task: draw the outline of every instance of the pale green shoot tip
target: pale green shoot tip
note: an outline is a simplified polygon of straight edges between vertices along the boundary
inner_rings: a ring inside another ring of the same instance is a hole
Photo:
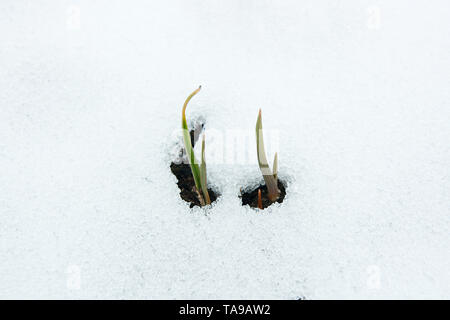
[[[201,87],[200,86],[190,94],[187,98],[183,106],[182,111],[182,126],[184,146],[195,184],[196,192],[198,195],[199,200],[202,206],[206,204],[210,204],[210,199],[207,188],[206,169],[206,164],[204,159],[205,139],[203,135],[202,144],[202,153],[201,157],[202,161],[200,167],[196,158],[195,159],[195,154],[193,149],[185,113],[187,106],[192,97],[196,95],[200,91]]]

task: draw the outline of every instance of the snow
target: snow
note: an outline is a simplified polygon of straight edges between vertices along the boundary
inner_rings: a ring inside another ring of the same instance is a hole
[[[250,1],[24,1],[2,0],[0,8],[0,298],[44,298],[251,299],[450,298],[450,125],[450,36],[450,4],[446,1]],[[179,144],[180,113],[185,97],[201,83],[202,91],[191,100],[187,114],[189,121],[204,118],[209,181],[222,195],[210,209],[190,208],[181,198],[169,165]],[[280,177],[289,182],[285,201],[260,213],[239,203],[239,189],[261,181],[252,137],[258,109],[262,109],[265,138],[274,137],[268,157],[278,150]],[[243,154],[231,148],[229,132],[245,133],[245,160],[234,164],[226,158]]]

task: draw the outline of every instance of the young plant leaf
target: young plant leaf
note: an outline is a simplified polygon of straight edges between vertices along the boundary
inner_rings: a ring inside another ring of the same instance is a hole
[[[194,180],[197,193],[198,193],[200,202],[203,206],[205,202],[203,198],[200,193],[202,189],[201,186],[200,169],[193,150],[189,131],[186,118],[185,111],[188,104],[192,97],[200,91],[201,87],[200,85],[199,88],[192,92],[187,98],[184,104],[182,111],[182,127],[184,144],[186,153],[191,170]]]
[[[262,210],[263,209],[262,202],[261,189],[258,189],[258,208]]]
[[[259,112],[256,125],[256,133],[257,151],[258,163],[267,187],[268,191],[268,196],[271,201],[274,202],[278,199],[280,192],[278,188],[276,179],[274,177],[274,172],[271,170],[267,161],[264,145],[262,129],[262,125],[261,108]]]
[[[276,183],[277,182],[277,178],[278,166],[278,156],[276,151],[274,158],[273,167],[273,175],[275,179]]]
[[[198,190],[195,186],[194,190],[200,203],[200,206],[205,206],[206,204],[200,191],[201,190]]]
[[[206,163],[205,160],[205,134],[203,134],[202,141],[201,157],[200,172],[200,177],[201,187],[203,195],[206,205],[208,205],[211,203],[207,187]]]

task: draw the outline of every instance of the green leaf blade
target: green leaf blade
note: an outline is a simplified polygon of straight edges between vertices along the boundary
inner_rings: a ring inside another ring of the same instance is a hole
[[[201,177],[200,168],[197,159],[195,158],[195,154],[193,149],[185,113],[187,106],[192,97],[200,91],[201,86],[190,94],[186,100],[183,107],[182,112],[182,124],[183,138],[185,150],[194,180],[197,191],[200,194],[201,186]],[[204,204],[204,200],[200,195],[200,203]]]

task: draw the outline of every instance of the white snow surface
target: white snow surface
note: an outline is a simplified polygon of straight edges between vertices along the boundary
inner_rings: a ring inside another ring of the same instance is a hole
[[[270,1],[266,0],[226,1],[175,1],[1,0],[0,11],[0,298],[125,299],[253,299],[450,298],[450,3],[444,0],[430,1]],[[208,182],[222,194],[210,209],[190,208],[179,196],[179,189],[169,167],[181,137],[174,133],[180,127],[183,99],[201,83],[202,90],[190,103],[187,113],[190,123],[203,117],[206,131],[254,130],[258,108],[262,109],[264,130],[280,132],[277,148],[279,161],[279,176],[289,183],[285,201],[261,212],[240,205],[239,189],[262,181],[256,162],[255,144],[245,146],[255,157],[249,164],[212,162],[212,151],[222,144],[207,139]]]

